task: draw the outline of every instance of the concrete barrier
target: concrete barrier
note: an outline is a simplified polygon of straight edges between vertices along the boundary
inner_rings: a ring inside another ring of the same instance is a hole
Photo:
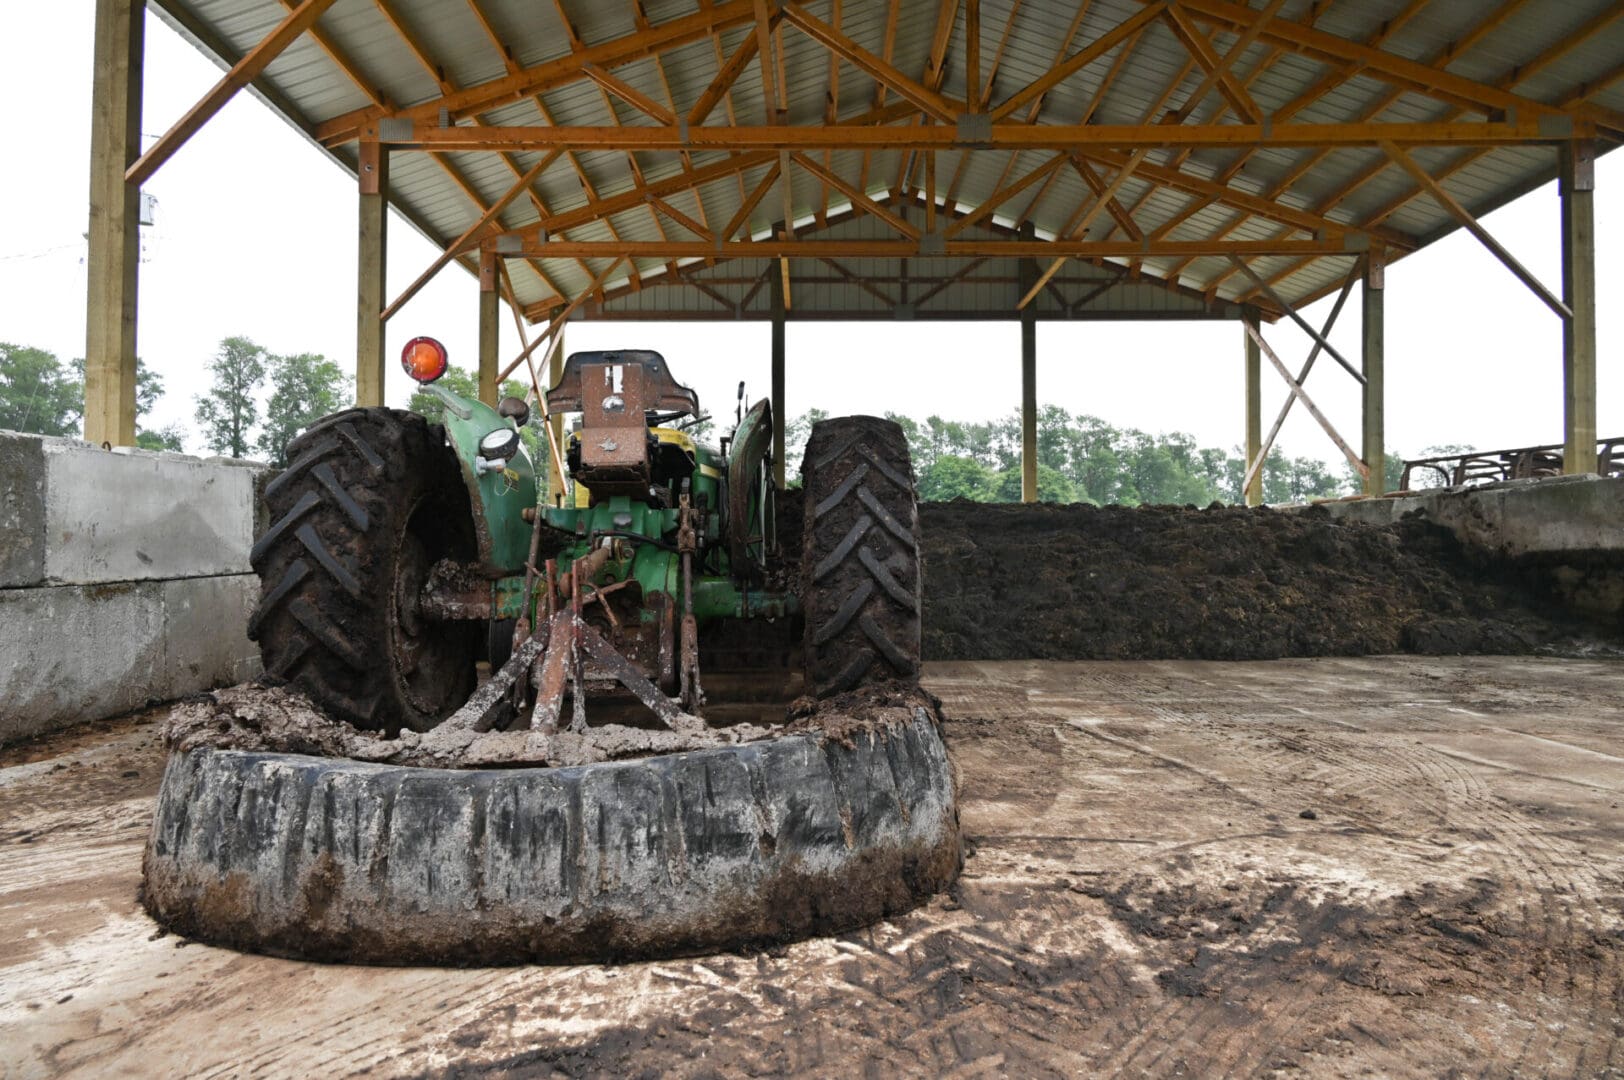
[[[1337,519],[1385,526],[1412,512],[1450,530],[1467,548],[1488,559],[1499,560],[1507,572],[1521,575],[1555,606],[1604,622],[1624,620],[1624,479],[1593,476],[1574,476],[1507,481],[1488,485],[1439,489],[1379,498],[1317,504]]]
[[[1362,499],[1316,504],[1338,519],[1381,525],[1392,523],[1406,514],[1417,512],[1454,532],[1465,544],[1501,557],[1624,552],[1624,479],[1593,476],[1571,476],[1507,481],[1474,487],[1445,488],[1371,499]]]
[[[0,742],[100,718],[251,677],[258,672],[258,650],[246,637],[246,622],[259,588],[248,561],[266,467],[248,462],[123,449],[111,452],[77,441],[0,431]]]

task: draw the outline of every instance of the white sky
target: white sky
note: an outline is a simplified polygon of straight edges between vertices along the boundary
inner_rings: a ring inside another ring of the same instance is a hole
[[[356,182],[252,97],[242,93],[147,184],[159,207],[141,276],[138,351],[165,380],[167,393],[148,424],[192,423],[193,397],[207,384],[203,366],[223,336],[243,334],[275,352],[317,352],[353,367]],[[1490,448],[1562,441],[1560,321],[1466,233],[1458,233],[1389,269],[1387,285],[1387,427],[1389,448],[1403,455],[1443,442]],[[0,100],[8,101],[8,159],[0,174],[0,341],[45,347],[66,360],[84,353],[85,270],[93,2],[75,1],[0,8]],[[1188,431],[1203,445],[1232,447],[1243,431],[1242,330],[1233,322],[1039,323],[1039,400],[1147,431]],[[975,421],[1006,413],[1019,401],[1018,325],[1011,323],[791,323],[788,329],[788,412],[817,407],[836,413],[893,411]],[[663,352],[710,410],[730,413],[736,382],[746,379],[752,399],[768,392],[768,326],[760,323],[575,323],[567,334],[568,348],[653,347]],[[1624,380],[1617,378],[1621,319],[1608,300],[1624,293],[1624,153],[1598,163],[1599,433],[1624,434]],[[144,131],[156,138],[218,79],[220,71],[154,17],[148,16]],[[477,285],[470,274],[449,267],[389,323],[390,357],[410,337],[427,332],[442,339],[460,367],[475,363]],[[1560,291],[1558,201],[1553,183],[1484,219],[1491,232],[1549,286]],[[1357,384],[1324,356],[1306,387],[1356,448],[1360,429]],[[389,288],[393,295],[433,260],[433,246],[395,217],[389,243]],[[1340,461],[1339,452],[1299,407],[1280,436],[1286,452]],[[1264,334],[1294,370],[1306,354],[1309,339],[1284,321]],[[1357,357],[1359,316],[1357,289],[1331,339],[1347,356]],[[1265,363],[1265,427],[1286,394]],[[391,362],[388,403],[403,406],[411,384]],[[518,337],[504,305],[502,354],[517,356]],[[1328,299],[1304,314],[1317,327],[1325,317]]]

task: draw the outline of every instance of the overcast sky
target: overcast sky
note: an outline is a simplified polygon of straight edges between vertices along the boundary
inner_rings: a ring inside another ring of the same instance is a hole
[[[138,352],[165,379],[167,392],[149,425],[192,424],[193,398],[207,383],[203,365],[224,336],[243,334],[277,353],[319,352],[350,368],[354,351],[355,181],[248,94],[241,94],[146,185],[159,204],[141,271]],[[1411,456],[1430,444],[1461,443],[1485,449],[1562,441],[1560,321],[1467,234],[1458,233],[1389,269],[1387,283],[1387,430],[1390,449]],[[6,5],[0,16],[0,100],[8,101],[8,160],[0,175],[0,341],[44,347],[66,360],[83,354],[93,2]],[[1242,330],[1233,322],[1039,324],[1039,400],[1146,431],[1188,431],[1204,445],[1233,446],[1243,434]],[[792,324],[788,328],[788,412],[817,407],[836,413],[892,411],[975,421],[1006,413],[1020,401],[1018,327],[1013,323]],[[712,410],[729,411],[739,378],[759,397],[768,391],[768,327],[764,324],[570,323],[568,348],[650,347],[660,350]],[[1598,166],[1599,434],[1624,434],[1624,383],[1617,376],[1622,318],[1613,303],[1624,287],[1624,155],[1609,155]],[[219,78],[220,70],[149,14],[144,131],[155,139]],[[434,334],[464,368],[475,362],[477,285],[471,275],[450,267],[389,323],[390,357],[413,335]],[[1560,289],[1557,194],[1553,183],[1484,219],[1488,229],[1555,291]],[[1359,430],[1358,385],[1332,362],[1319,362],[1307,388],[1356,448]],[[397,292],[435,258],[434,247],[395,217],[389,243],[389,292]],[[1304,410],[1296,409],[1280,439],[1287,452],[1339,461],[1339,453]],[[1264,332],[1289,367],[1298,367],[1308,348],[1307,336],[1283,323]],[[1358,355],[1357,290],[1331,339],[1348,356]],[[389,364],[388,403],[403,405],[411,386],[396,363]],[[1265,363],[1265,427],[1286,394]],[[502,354],[517,356],[519,339],[504,306]],[[1318,326],[1328,300],[1307,315]]]

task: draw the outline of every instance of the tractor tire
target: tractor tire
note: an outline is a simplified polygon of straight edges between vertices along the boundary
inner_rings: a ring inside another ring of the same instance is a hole
[[[621,961],[759,947],[848,930],[908,911],[954,881],[962,864],[954,771],[933,712],[916,706],[906,718],[842,738],[808,732],[684,753],[566,768],[434,769],[300,755],[200,748],[169,755],[144,859],[142,899],[154,919],[177,934],[219,945],[309,960],[386,964],[476,965]]]
[[[288,467],[267,485],[264,495],[270,526],[251,548],[251,564],[262,580],[261,599],[251,618],[248,635],[259,643],[266,672],[295,686],[329,715],[361,728],[396,734],[402,727],[425,732],[466,701],[474,686],[482,627],[474,622],[430,622],[417,613],[417,598],[430,567],[442,557],[473,558],[477,552],[469,500],[458,465],[439,428],[418,415],[384,408],[357,408],[323,418],[288,445]]]
[[[873,685],[917,682],[921,649],[921,573],[917,499],[908,445],[899,425],[876,417],[856,416],[823,421],[812,429],[802,468],[805,503],[801,573],[808,691],[819,699]]]

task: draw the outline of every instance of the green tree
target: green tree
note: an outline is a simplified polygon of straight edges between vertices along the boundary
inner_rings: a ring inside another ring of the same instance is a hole
[[[955,455],[941,455],[922,471],[917,469],[919,498],[924,501],[949,501],[958,497],[982,502],[988,497],[995,475],[987,466],[971,458]]]
[[[448,366],[444,374],[433,384],[465,398],[476,398],[478,393],[477,379],[475,375],[455,366]],[[443,423],[445,411],[444,403],[424,386],[414,391],[408,403],[408,409],[425,417],[434,423]]]
[[[55,355],[45,350],[0,342],[0,429],[56,436],[78,435],[83,406],[83,387]]]
[[[801,466],[813,425],[828,418],[827,410],[810,409],[787,421],[785,428],[785,462],[786,486],[793,488],[799,487]]]
[[[267,364],[272,391],[266,406],[265,424],[257,443],[261,455],[279,465],[285,464],[285,448],[301,432],[318,419],[340,409],[351,396],[348,379],[338,365],[317,354],[304,353],[268,357]]]
[[[1069,479],[1052,467],[1039,463],[1037,469],[1038,501],[1048,503],[1070,503],[1078,501],[1074,488]],[[996,474],[988,501],[1005,503],[1020,502],[1022,495],[1022,478],[1020,465],[1014,465]]]
[[[258,407],[254,394],[265,379],[267,357],[264,349],[246,338],[234,336],[223,339],[215,356],[206,365],[213,377],[213,384],[207,393],[196,398],[196,416],[205,446],[217,453],[244,458],[251,448],[251,433],[258,419]]]
[[[1263,483],[1263,499],[1266,504],[1304,503],[1313,499],[1338,497],[1345,494],[1342,479],[1333,473],[1326,463],[1314,458],[1288,458],[1280,448],[1274,447],[1265,461]]]
[[[184,452],[184,432],[180,424],[172,424],[156,429],[145,428],[141,423],[141,418],[149,414],[164,393],[164,382],[162,376],[147,367],[143,359],[138,356],[136,384],[137,433],[136,446],[147,450]],[[83,360],[78,360],[77,364],[83,369]]]
[[[136,358],[136,403],[137,425],[136,446],[143,450],[184,452],[184,432],[179,424],[171,424],[159,429],[148,429],[142,425],[141,419],[150,413],[164,393],[163,377],[149,368],[141,357]],[[85,360],[81,357],[72,360],[72,369],[81,387],[85,376]]]

